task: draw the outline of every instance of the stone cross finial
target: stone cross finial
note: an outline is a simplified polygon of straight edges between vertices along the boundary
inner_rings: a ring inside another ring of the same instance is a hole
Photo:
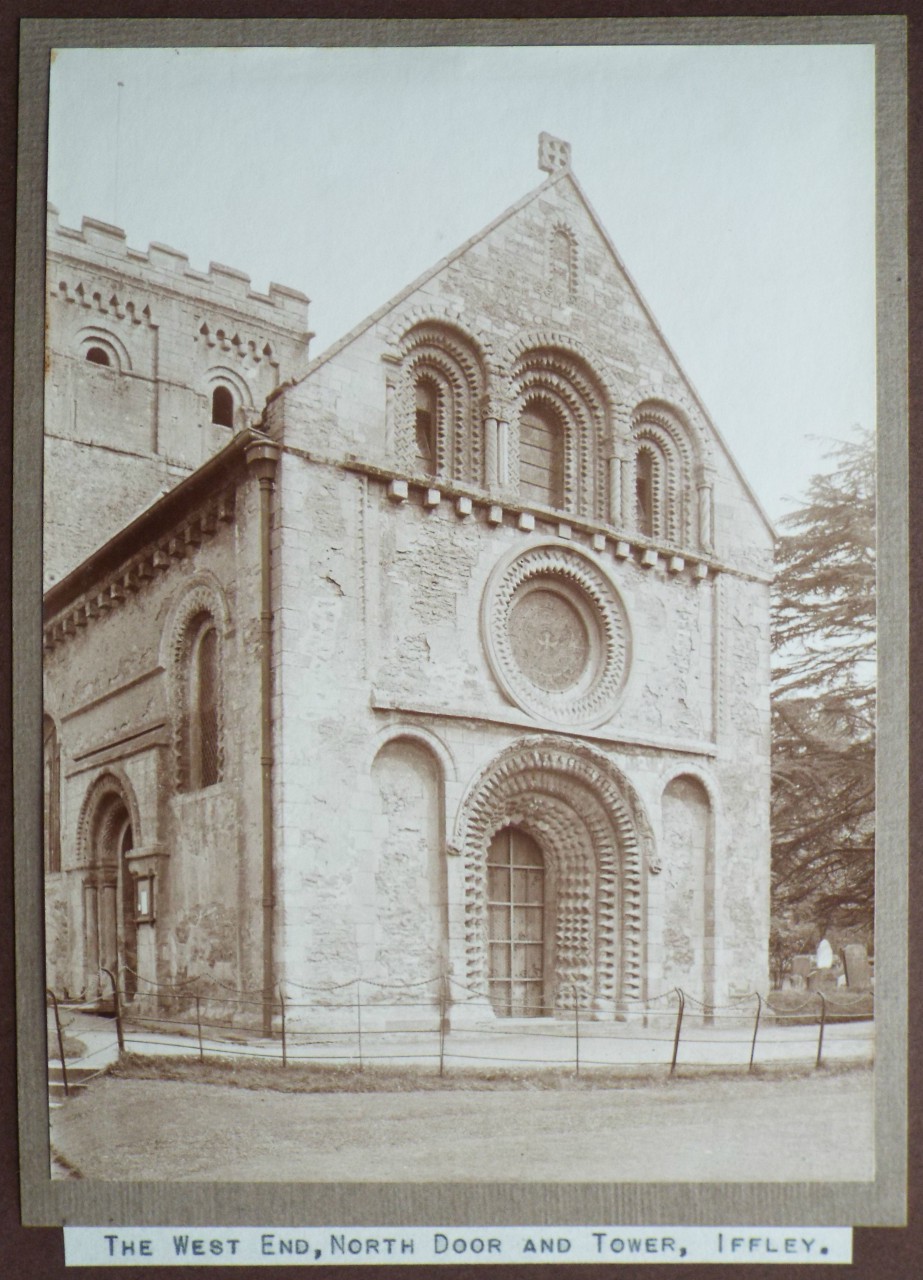
[[[571,147],[569,143],[545,132],[539,134],[539,158],[538,163],[541,170],[549,173],[570,168]]]

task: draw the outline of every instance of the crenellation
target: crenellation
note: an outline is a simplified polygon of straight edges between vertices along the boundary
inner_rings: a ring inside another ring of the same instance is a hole
[[[185,272],[189,262],[188,255],[167,245],[156,242],[151,242],[147,254],[147,263],[156,268],[161,268],[171,272]]]
[[[45,405],[47,439],[45,473],[50,515],[45,529],[45,584],[58,580],[130,518],[220,450],[234,432],[257,421],[265,402],[283,382],[297,378],[307,366],[311,334],[307,328],[307,296],[275,284],[267,295],[253,291],[246,273],[212,262],[207,273],[193,270],[185,253],[155,240],[144,253],[128,247],[123,229],[85,217],[79,231],[61,226],[57,208],[48,205],[48,374]]]
[[[80,256],[80,245],[105,255],[102,265],[122,271],[127,267],[153,272],[152,285],[161,274],[165,286],[173,276],[172,285],[185,291],[201,285],[214,302],[233,306],[237,313],[253,312],[294,333],[307,337],[309,296],[294,287],[272,282],[266,294],[250,288],[251,277],[241,270],[221,263],[210,262],[207,272],[192,268],[187,253],[157,241],[150,242],[146,251],[127,245],[127,234],[124,229],[87,216],[82,217],[80,230],[61,225],[58,208],[48,203],[47,238],[49,256],[54,257],[56,243],[63,240],[72,255]],[[109,261],[113,256],[119,260],[117,267]]]
[[[88,244],[123,257],[127,238],[125,231],[119,227],[86,216],[82,218],[81,229],[81,234],[84,241]]]

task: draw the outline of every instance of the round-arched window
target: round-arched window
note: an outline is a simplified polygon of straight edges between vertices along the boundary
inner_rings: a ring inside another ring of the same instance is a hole
[[[219,385],[214,388],[212,395],[212,424],[228,427],[233,427],[234,421],[234,397],[229,388],[223,385]]]

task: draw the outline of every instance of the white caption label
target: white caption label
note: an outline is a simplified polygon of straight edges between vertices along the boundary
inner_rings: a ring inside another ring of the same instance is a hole
[[[852,1228],[829,1227],[547,1226],[535,1227],[213,1227],[64,1227],[65,1258],[67,1266],[226,1265],[388,1264],[593,1262],[618,1263],[816,1263],[849,1264],[852,1260]]]

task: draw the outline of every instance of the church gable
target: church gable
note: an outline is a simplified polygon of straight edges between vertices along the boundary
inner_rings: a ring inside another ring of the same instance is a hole
[[[451,1007],[451,1031],[500,1018],[571,1016],[575,1002],[596,1020],[640,1014],[650,996],[681,984],[702,1005],[764,987],[768,905],[768,586],[769,530],[570,172],[565,145],[544,139],[546,182],[344,338],[267,404],[260,435],[244,431],[48,594],[48,656],[49,900],[67,941],[54,965],[76,990],[108,959],[155,983],[198,981],[197,992],[248,991],[238,1014],[271,1033],[283,992],[322,992],[318,1007],[290,1001],[291,1026],[321,1026],[351,984],[377,1028],[425,1029]],[[81,936],[85,886],[111,938],[106,956]],[[101,642],[112,664],[100,688],[83,688]],[[158,910],[124,914],[136,876]],[[83,880],[82,848],[90,846],[109,879]],[[210,506],[233,480],[234,510]]]
[[[270,409],[269,429],[289,443],[338,460],[349,456],[408,478],[492,496],[540,513],[548,509],[679,552],[733,559],[752,568],[769,567],[772,533],[567,167],[557,167],[541,186],[318,359],[303,380]]]

